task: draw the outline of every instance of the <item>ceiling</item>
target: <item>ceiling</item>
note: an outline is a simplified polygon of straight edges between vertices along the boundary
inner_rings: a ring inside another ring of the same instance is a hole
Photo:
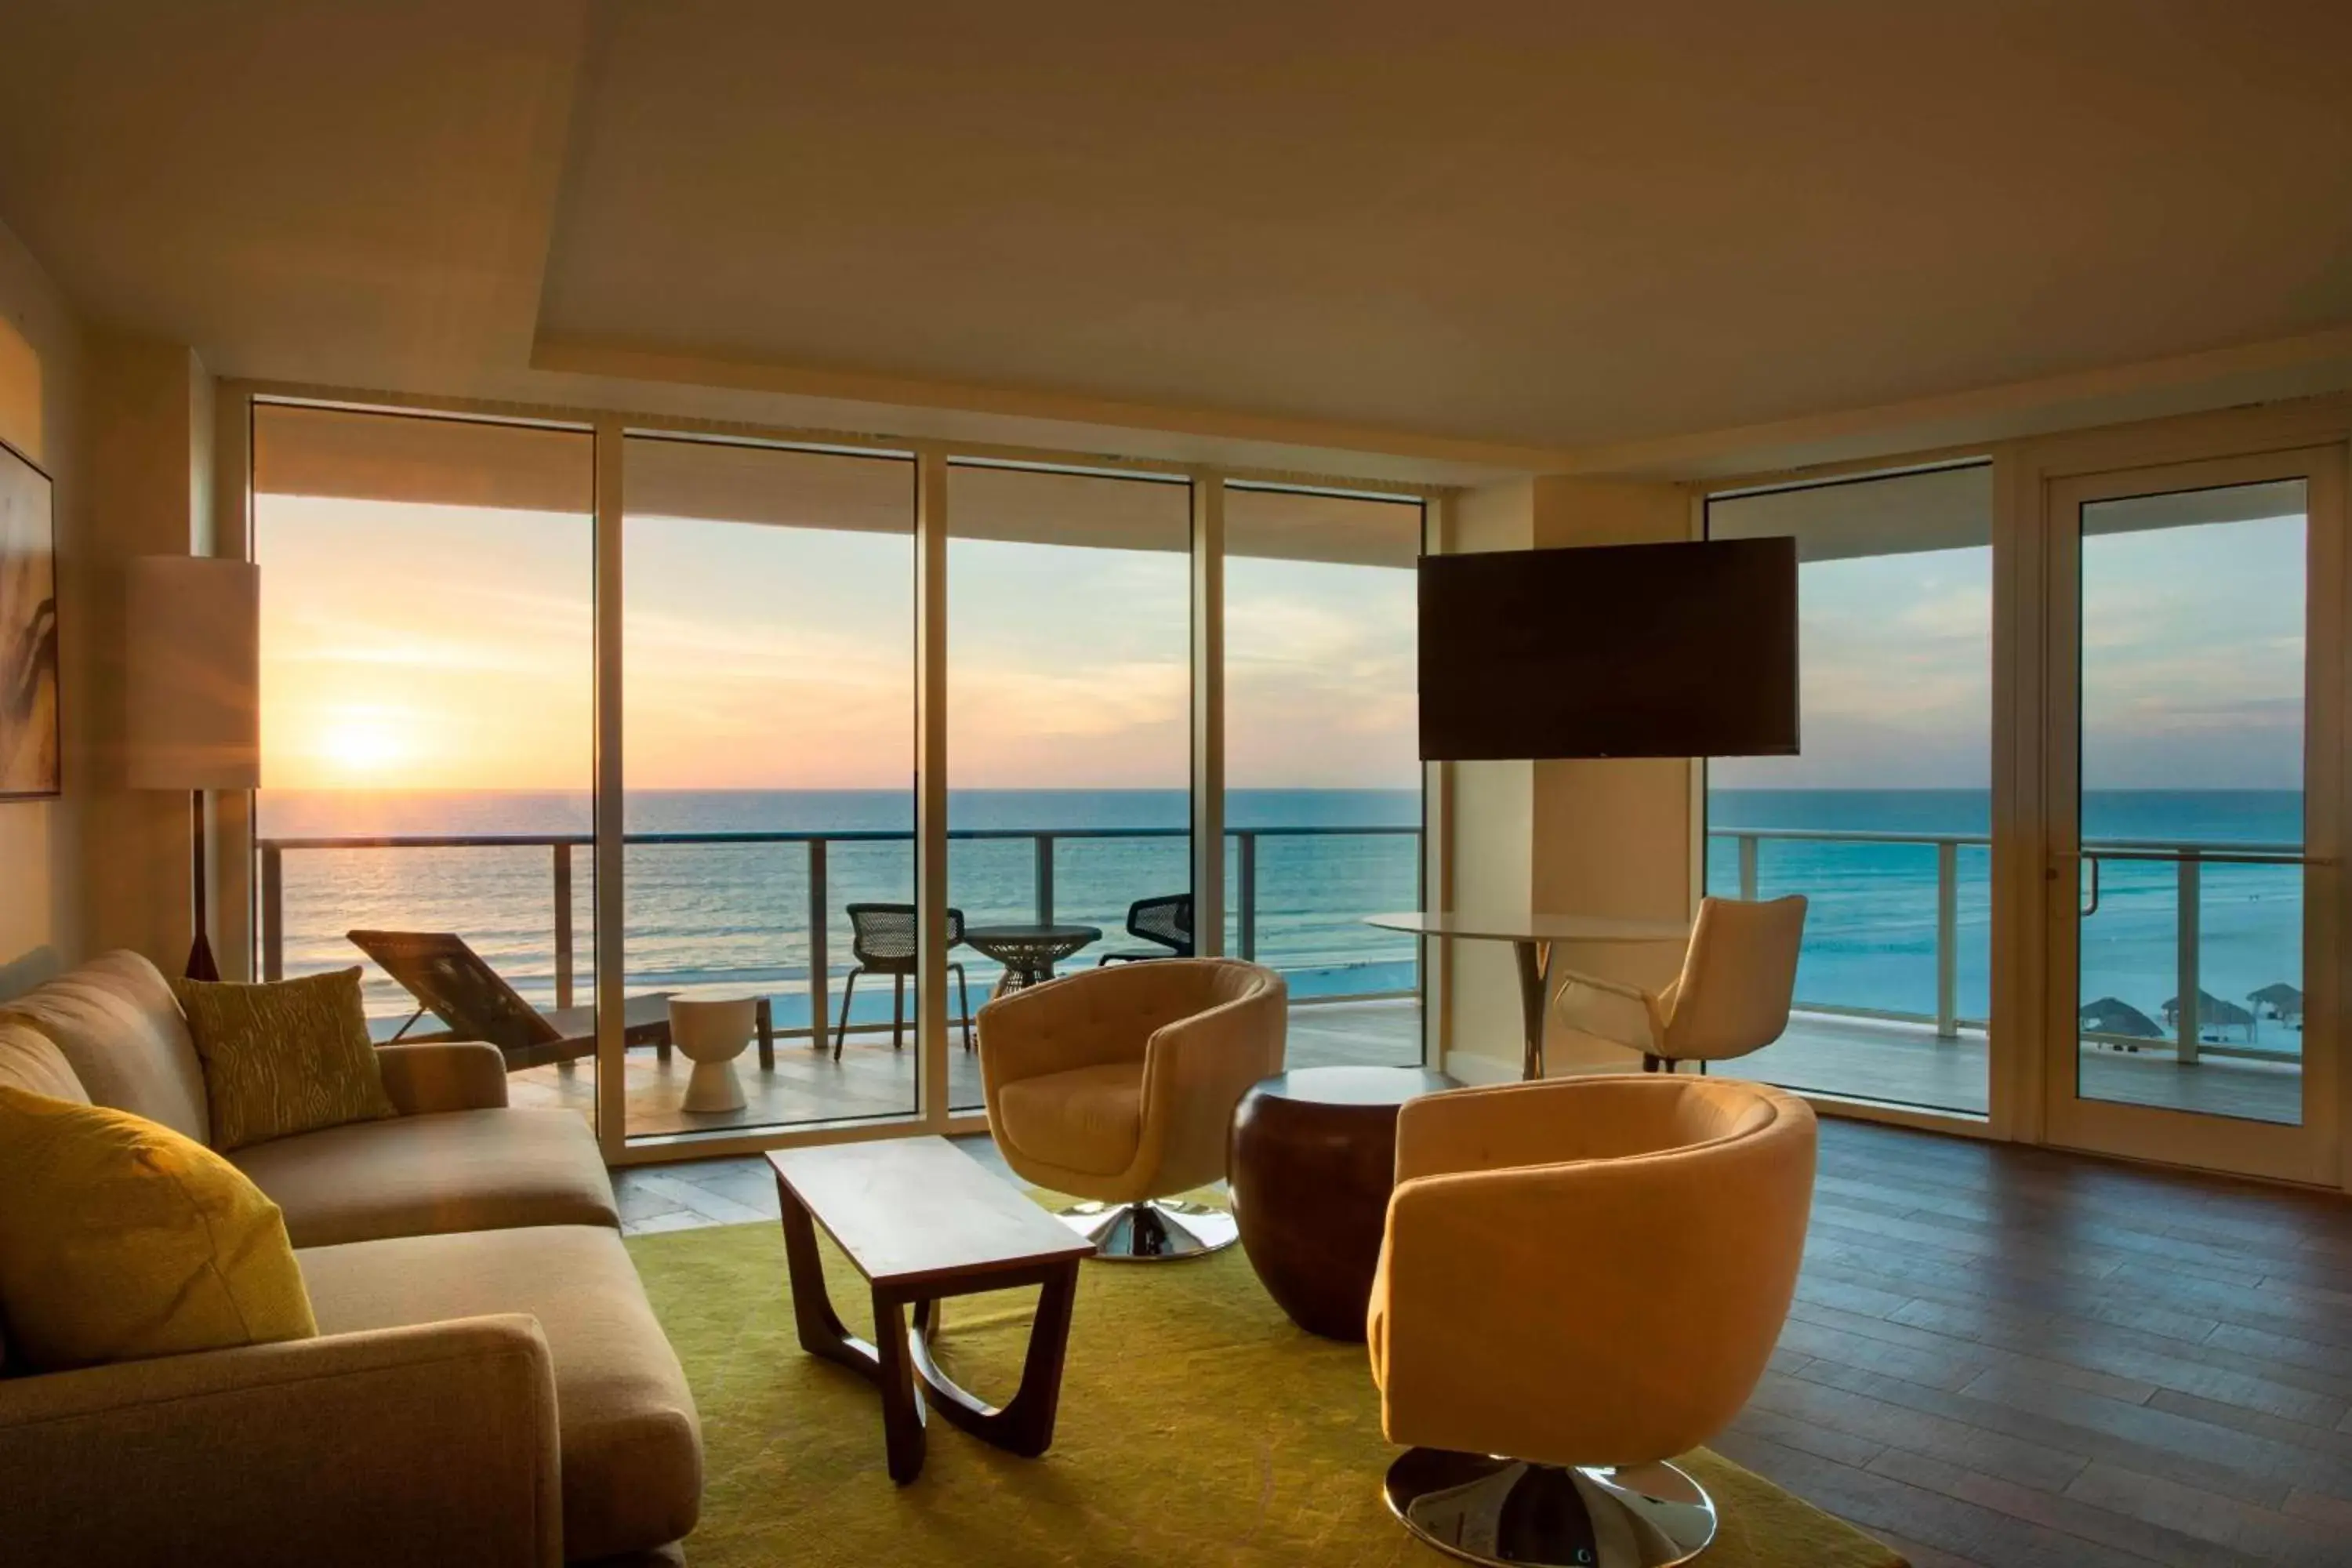
[[[1709,435],[1813,428],[1849,413],[2080,404],[2084,374],[2126,367],[2192,401],[2243,395],[2246,366],[2290,369],[2294,391],[2352,382],[2352,8],[2335,0],[1985,0],[1961,6],[1843,0],[1257,5],[785,7],[747,0],[342,5],[261,0],[16,0],[0,55],[0,213],[92,318],[193,343],[216,371],[268,379],[614,405],[800,425],[1426,474],[1610,465],[1612,454],[1703,452]]]

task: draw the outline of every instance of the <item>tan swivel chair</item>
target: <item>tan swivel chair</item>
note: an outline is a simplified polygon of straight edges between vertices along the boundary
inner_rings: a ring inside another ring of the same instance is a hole
[[[979,1014],[981,1069],[991,1129],[1008,1164],[1028,1182],[1086,1200],[1063,1216],[1096,1243],[1099,1258],[1129,1259],[1191,1256],[1229,1246],[1238,1234],[1230,1213],[1170,1198],[1224,1177],[1231,1118],[1243,1093],[1257,1080],[1283,1070],[1287,987],[1273,971],[1234,960],[1173,958],[1085,971],[992,1000]]]
[[[1805,1233],[1814,1170],[1815,1121],[1809,1106],[1783,1090],[1738,1080],[1625,1074],[1453,1091],[1409,1101],[1399,1114],[1395,1186],[1366,1326],[1386,1436],[1412,1447],[1389,1471],[1387,1499],[1408,1528],[1451,1553],[1486,1563],[1658,1565],[1685,1561],[1714,1538],[1714,1504],[1670,1459],[1710,1439],[1738,1413],[1763,1372],[1792,1298]]]
[[[1807,909],[1806,898],[1794,896],[1761,902],[1703,899],[1679,975],[1661,991],[1575,973],[1569,975],[1553,1005],[1565,1026],[1642,1051],[1644,1071],[1673,1070],[1678,1062],[1719,1060],[1744,1055],[1773,1043],[1784,1032],[1790,1009]]]

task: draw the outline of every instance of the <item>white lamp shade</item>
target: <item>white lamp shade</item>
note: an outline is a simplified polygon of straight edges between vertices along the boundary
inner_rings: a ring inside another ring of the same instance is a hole
[[[185,556],[150,556],[129,562],[127,593],[127,698],[129,781],[133,787],[181,790],[255,788],[259,785],[258,664],[259,574],[257,565],[242,561]]]

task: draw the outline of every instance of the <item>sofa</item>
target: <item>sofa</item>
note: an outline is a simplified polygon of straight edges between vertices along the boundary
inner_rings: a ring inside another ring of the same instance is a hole
[[[381,1047],[383,1081],[398,1116],[258,1143],[227,1154],[281,1208],[320,1331],[317,1338],[37,1374],[0,1366],[0,1487],[8,1498],[0,1556],[28,1563],[519,1565],[679,1563],[700,1502],[702,1439],[688,1386],[622,1245],[614,1193],[591,1130],[576,1112],[509,1108],[503,1058],[487,1043],[445,1042]],[[120,952],[97,959],[0,1007],[0,1082],[126,1110],[209,1142],[202,1066],[167,981],[142,956]]]

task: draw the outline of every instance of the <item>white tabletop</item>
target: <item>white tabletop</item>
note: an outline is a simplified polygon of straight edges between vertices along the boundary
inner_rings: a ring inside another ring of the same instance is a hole
[[[1433,937],[1523,942],[1580,942],[1602,943],[1677,942],[1686,940],[1690,927],[1684,921],[1622,919],[1551,913],[1475,910],[1468,911],[1412,911],[1366,916],[1367,925]]]

